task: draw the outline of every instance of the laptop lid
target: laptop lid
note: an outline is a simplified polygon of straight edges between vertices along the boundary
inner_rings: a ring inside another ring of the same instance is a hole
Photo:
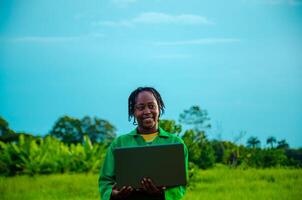
[[[166,186],[167,187],[181,185],[186,185],[187,182],[186,177],[185,163],[184,150],[183,144],[179,143],[175,144],[170,144],[158,145],[135,147],[127,147],[117,148],[114,150],[115,166],[115,170],[117,185],[118,189],[124,186],[131,186],[134,188],[142,188],[141,183],[142,177],[151,178],[154,184],[158,187]]]

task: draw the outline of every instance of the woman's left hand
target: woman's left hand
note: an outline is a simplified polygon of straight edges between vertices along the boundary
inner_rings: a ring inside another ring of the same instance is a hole
[[[167,187],[156,187],[150,178],[143,178],[141,182],[141,184],[143,188],[144,191],[151,195],[159,195],[163,194],[163,193],[166,188]]]

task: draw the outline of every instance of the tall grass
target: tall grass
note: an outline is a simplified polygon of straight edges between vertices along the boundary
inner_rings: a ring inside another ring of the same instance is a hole
[[[0,177],[0,199],[3,200],[60,200],[64,199],[69,200],[69,199],[78,200],[88,200],[99,199],[98,187],[96,174],[54,174],[52,175],[48,175],[26,176],[26,175],[11,177]]]
[[[265,200],[270,199],[301,199],[302,195],[302,169],[279,169],[275,168],[271,169],[231,169],[224,167],[219,167],[211,170],[199,170],[195,177],[190,180],[190,186],[189,186],[184,200],[217,199],[238,199],[242,200],[247,199]],[[0,177],[0,200],[23,199],[44,199],[48,200],[65,199],[75,199],[88,200],[99,199],[98,186],[97,182],[98,174],[64,174],[28,176]]]
[[[226,199],[224,200],[245,199],[301,199],[302,195],[302,169],[280,169],[276,168],[268,169],[232,169],[223,167],[212,170],[199,171],[197,176],[191,180],[189,190],[184,200],[214,199]]]

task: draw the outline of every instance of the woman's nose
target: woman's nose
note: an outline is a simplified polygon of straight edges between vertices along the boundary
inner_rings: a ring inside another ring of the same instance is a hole
[[[143,111],[144,115],[145,114],[151,113],[149,108],[147,106]]]

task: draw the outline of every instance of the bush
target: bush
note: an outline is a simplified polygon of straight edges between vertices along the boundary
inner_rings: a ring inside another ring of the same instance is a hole
[[[104,158],[107,146],[106,144],[100,144],[96,143],[92,145],[89,137],[85,135],[83,144],[74,144],[68,145],[50,136],[43,139],[25,138],[21,135],[18,142],[14,142],[8,143],[0,142],[0,174],[5,175],[27,174],[31,175],[38,174],[61,173],[68,172],[98,172]]]

